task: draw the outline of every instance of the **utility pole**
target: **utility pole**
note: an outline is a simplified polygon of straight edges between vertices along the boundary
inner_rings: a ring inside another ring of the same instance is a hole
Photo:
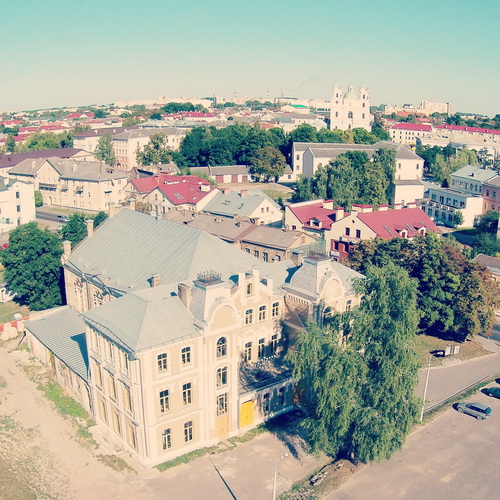
[[[426,377],[426,382],[425,382],[423,398],[422,408],[421,412],[420,421],[423,421],[424,410],[426,399],[430,370],[431,361],[432,357],[432,354],[429,354],[429,359],[427,372]]]

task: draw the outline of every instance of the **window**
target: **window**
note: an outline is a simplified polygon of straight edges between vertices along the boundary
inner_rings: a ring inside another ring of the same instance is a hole
[[[277,317],[279,314],[279,302],[276,302],[272,304],[272,317]]]
[[[162,353],[157,356],[158,373],[159,372],[166,371],[168,367],[167,360],[167,353]]]
[[[117,395],[116,390],[116,385],[114,376],[112,374],[108,373],[108,384],[109,394],[112,399],[116,400]]]
[[[298,154],[297,153],[296,158],[297,161],[300,160],[300,155]]]
[[[222,337],[217,342],[217,358],[219,358],[223,357],[227,355],[227,342],[226,338]]]
[[[137,441],[136,430],[135,426],[134,426],[130,424],[128,427],[128,440],[129,444],[132,448],[137,449]]]
[[[123,403],[124,407],[127,411],[132,412],[132,407],[131,392],[129,387],[124,384],[122,384],[122,395]]]
[[[227,378],[228,371],[228,367],[226,366],[221,368],[217,369],[216,376],[216,383],[217,387],[221,387],[225,385],[227,385],[228,377]]]
[[[259,307],[259,321],[264,321],[266,318],[266,306],[264,305]]]
[[[278,394],[279,400],[279,404],[280,406],[284,406],[285,404],[285,388],[283,387],[279,389]]]
[[[278,346],[278,336],[279,335],[275,334],[271,337],[271,341],[270,346],[272,354],[276,354]]]
[[[192,384],[191,383],[187,383],[182,386],[183,397],[183,403],[184,405],[188,405],[192,403]]]
[[[253,309],[247,309],[245,313],[245,325],[248,325],[252,323],[253,319]]]
[[[193,439],[193,422],[191,421],[189,421],[184,424],[184,438],[185,442],[191,442]]]
[[[247,362],[251,361],[252,353],[252,342],[249,342],[245,344],[244,357],[244,361]]]
[[[267,252],[263,252],[263,260],[266,262],[268,262],[269,258],[269,256]]]
[[[267,393],[263,395],[263,406],[262,404],[263,412],[265,413],[269,413],[270,409],[270,395],[271,394]]]
[[[120,418],[118,414],[114,412],[113,413],[113,423],[114,431],[119,435],[121,435],[121,429]]]
[[[159,396],[160,410],[161,413],[165,413],[169,411],[169,392],[168,390],[164,390],[159,392]]]
[[[162,449],[165,450],[172,448],[171,432],[170,428],[163,430],[162,435]]]
[[[353,113],[352,112],[348,112],[348,119],[352,119],[353,117]]]
[[[96,385],[99,387],[102,387],[102,374],[101,367],[100,365],[96,363],[95,366],[96,381]]]
[[[246,295],[251,295],[252,293],[252,284],[250,283],[248,283],[246,289]]]
[[[191,361],[191,349],[190,347],[186,347],[181,349],[181,356],[182,364],[185,365],[190,363]]]
[[[250,253],[250,249],[249,248],[245,248],[245,251],[248,253]]]
[[[350,236],[350,229],[351,228],[347,227],[345,229],[345,234],[346,236]]]
[[[129,368],[129,361],[127,353],[124,351],[120,350],[120,365],[121,371],[128,374]]]
[[[108,341],[107,343],[108,347],[108,359],[111,364],[114,365],[114,352],[113,345],[112,343]]]
[[[254,250],[254,256],[258,258],[259,256],[259,252],[258,250]]]
[[[361,238],[361,230],[357,229],[356,230],[356,238]]]
[[[352,300],[347,300],[346,305],[346,311],[350,311],[352,306]]]
[[[17,205],[17,212],[21,212],[21,206],[19,205]]]
[[[100,400],[99,401],[99,410],[100,416],[103,421],[107,423],[107,414],[106,407],[104,401]]]
[[[217,397],[217,416],[223,415],[227,413],[227,407],[228,395],[229,394],[226,393],[219,395]]]
[[[265,340],[264,338],[260,338],[258,342],[258,358],[260,358],[264,357],[265,349]]]
[[[20,197],[20,192],[16,191],[15,197],[17,198],[15,199],[19,199]]]

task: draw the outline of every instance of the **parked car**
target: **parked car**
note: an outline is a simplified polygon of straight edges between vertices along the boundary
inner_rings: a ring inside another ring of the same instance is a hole
[[[70,220],[69,219],[67,216],[63,215],[58,215],[57,219],[59,222],[66,223]]]
[[[491,397],[494,397],[500,399],[500,388],[498,387],[492,387],[486,389],[486,394]]]
[[[466,402],[457,404],[457,411],[461,413],[465,413],[472,416],[476,417],[478,420],[482,420],[488,418],[492,412],[491,408],[487,406],[480,403],[464,403]]]
[[[1,245],[0,249],[3,249],[4,250],[8,248],[9,246],[9,244],[7,243],[5,243]]]

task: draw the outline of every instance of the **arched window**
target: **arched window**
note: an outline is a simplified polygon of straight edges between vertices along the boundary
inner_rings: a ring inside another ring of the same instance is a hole
[[[217,358],[219,358],[223,357],[227,355],[227,340],[225,337],[221,337],[217,342]]]
[[[336,112],[335,115],[335,117],[338,117],[338,112]]]
[[[216,385],[217,387],[221,387],[227,385],[228,381],[228,367],[226,366],[221,368],[217,369],[216,376]]]
[[[351,112],[348,113],[348,118],[351,119],[353,118],[353,113]]]
[[[363,112],[362,116],[363,120],[365,118],[365,114]]]

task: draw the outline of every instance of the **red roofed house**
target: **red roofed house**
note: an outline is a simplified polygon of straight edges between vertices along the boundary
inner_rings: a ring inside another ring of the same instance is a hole
[[[162,215],[172,208],[186,209],[192,211],[201,211],[214,197],[220,191],[207,181],[194,175],[180,176],[168,174],[157,175],[130,180],[126,188],[126,191],[136,197],[139,202],[150,204],[153,212]]]
[[[330,230],[325,235],[331,255],[341,261],[347,258],[351,246],[368,239],[381,238],[387,240],[398,237],[410,239],[418,235],[423,235],[428,231],[439,233],[439,229],[427,214],[413,203],[409,203],[407,208],[398,208],[390,209],[386,206],[380,206],[376,212],[372,206],[352,205],[352,211],[332,225]]]
[[[333,201],[319,199],[292,204],[285,207],[285,227],[289,230],[300,230],[317,235],[321,235],[330,230],[334,222],[344,217],[344,208],[333,209]]]
[[[95,116],[96,115],[92,112],[88,112],[84,113],[75,112],[75,113],[68,114],[65,118],[71,120],[79,119],[83,119],[94,118]]]
[[[391,137],[392,141],[402,144],[408,144],[412,145],[416,144],[417,139],[430,138],[432,131],[432,126],[418,123],[406,123],[402,122],[394,125],[389,128],[388,131]]]

